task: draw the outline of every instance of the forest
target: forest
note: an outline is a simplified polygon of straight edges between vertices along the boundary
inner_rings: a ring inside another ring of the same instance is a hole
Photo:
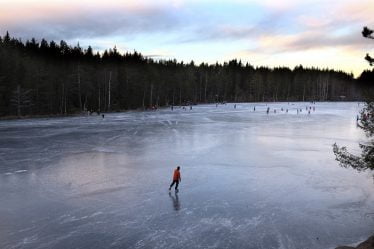
[[[374,71],[364,71],[358,79],[345,72],[328,69],[306,68],[300,65],[292,69],[285,67],[270,68],[266,67],[255,67],[236,59],[223,63],[210,64],[204,63],[197,65],[192,61],[187,63],[174,60],[156,60],[147,57],[136,51],[122,54],[115,47],[100,53],[94,51],[90,46],[85,49],[78,45],[72,46],[63,41],[58,42],[32,39],[24,42],[19,39],[11,37],[8,32],[0,38],[0,116],[51,115],[66,115],[90,111],[99,112],[121,111],[132,109],[146,109],[163,106],[221,102],[299,101],[362,100],[364,94],[373,81]]]

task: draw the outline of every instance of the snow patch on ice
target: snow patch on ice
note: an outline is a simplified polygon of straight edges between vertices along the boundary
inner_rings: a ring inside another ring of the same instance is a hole
[[[202,218],[201,221],[203,224],[217,226],[217,225],[225,227],[232,228],[233,226],[232,220],[227,218]]]
[[[23,173],[28,171],[26,170],[18,170],[13,173]]]

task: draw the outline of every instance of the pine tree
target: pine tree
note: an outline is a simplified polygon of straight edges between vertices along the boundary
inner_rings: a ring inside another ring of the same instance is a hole
[[[373,35],[374,31],[366,27],[364,27],[362,33],[362,35],[366,38],[370,39],[374,39],[374,36]],[[368,61],[371,66],[372,66],[374,62],[374,58],[373,58],[368,54],[367,53],[365,59]]]
[[[374,103],[370,97],[360,115],[360,121],[358,124],[360,128],[364,131],[368,139],[366,143],[359,144],[361,151],[361,155],[356,155],[352,154],[348,151],[346,147],[340,147],[335,143],[333,146],[333,151],[337,159],[342,167],[351,167],[360,171],[369,169],[370,170],[374,170]],[[365,38],[374,39],[373,35],[373,31],[364,26],[362,34]],[[367,54],[365,58],[372,66],[374,62],[374,59]]]

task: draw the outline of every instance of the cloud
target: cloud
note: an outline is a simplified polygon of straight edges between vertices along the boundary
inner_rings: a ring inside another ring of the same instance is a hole
[[[362,24],[366,23],[368,25],[373,25],[374,19],[374,4],[372,0],[360,0],[359,2],[357,1],[345,1],[345,3],[337,6],[337,10],[334,14],[335,18],[341,21],[345,21],[348,20],[361,23]]]
[[[99,49],[111,47],[115,44],[123,49],[135,49],[151,56],[174,56],[178,59],[190,59],[204,61],[210,58],[224,60],[226,55],[233,50],[256,56],[257,59],[278,56],[292,57],[291,53],[298,54],[293,58],[302,58],[301,53],[310,53],[314,51],[324,51],[336,49],[329,55],[339,57],[357,55],[369,51],[373,44],[361,37],[360,33],[363,26],[374,26],[374,7],[373,0],[276,0],[118,0],[78,0],[0,0],[0,35],[9,30],[12,36],[28,39],[32,37],[78,42]]]
[[[292,15],[284,9],[270,9],[272,10],[267,10],[256,18],[245,18],[252,13],[235,14],[229,19],[224,19],[220,17],[211,17],[210,20],[205,20],[201,17],[198,27],[194,27],[190,29],[190,32],[183,34],[173,42],[188,43],[193,43],[202,41],[207,42],[235,41],[240,40],[256,40],[262,35],[272,33],[272,34],[281,33],[285,30],[291,31],[293,28]],[[252,10],[252,12],[256,12],[256,10]]]
[[[367,47],[367,41],[363,38],[361,36],[359,32],[355,33],[351,33],[343,35],[336,35],[327,33],[323,31],[308,31],[292,35],[266,35],[261,37],[256,48],[250,50],[260,50],[264,53],[271,54],[287,52],[292,52],[309,50],[325,48],[337,47],[356,48],[363,48],[363,49]]]
[[[251,26],[239,26],[221,25],[216,26],[206,27],[200,27],[195,29],[190,33],[181,35],[177,38],[170,41],[173,43],[177,42],[178,43],[187,43],[206,42],[232,40],[238,40],[247,38],[255,32],[255,28]]]
[[[97,3],[93,6],[89,1],[80,1],[79,4],[67,4],[62,1],[50,2],[32,1],[16,1],[14,5],[8,4],[0,12],[0,29],[4,30],[8,30],[15,36],[28,38],[36,36],[52,39],[69,39],[95,37],[102,37],[114,35],[125,35],[130,37],[138,33],[148,33],[172,30],[181,24],[174,10],[178,8],[173,5],[166,5],[154,4],[144,5],[136,4],[132,1],[119,4],[113,0],[105,1],[106,5]]]
[[[308,12],[303,8],[298,7],[293,9],[293,14],[288,21],[283,20],[284,24],[279,26],[276,29],[256,29],[257,33],[256,37],[251,37],[258,45],[254,48],[249,48],[248,51],[260,51],[265,54],[272,54],[290,52],[295,52],[309,50],[316,50],[340,47],[346,49],[351,49],[364,51],[369,49],[372,44],[361,36],[361,31],[366,22],[372,23],[374,20],[372,13],[374,13],[374,4],[364,0],[361,4],[353,3],[352,1],[344,0],[338,3],[335,1],[323,4],[317,8],[323,7],[323,11],[314,12],[312,11]],[[294,24],[293,28],[286,24],[290,22]],[[270,23],[275,22],[271,19]],[[287,11],[286,13],[291,14]]]

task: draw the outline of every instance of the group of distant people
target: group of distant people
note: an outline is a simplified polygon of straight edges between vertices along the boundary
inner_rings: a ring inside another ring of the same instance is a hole
[[[313,112],[317,109],[313,106],[314,107],[308,106],[310,107],[306,106],[306,112],[307,110],[308,114],[312,114],[311,113],[312,110]],[[289,111],[289,109],[288,108],[284,109],[283,106],[280,110],[283,112],[284,110],[287,114]],[[297,108],[296,110],[297,114],[301,113],[303,109],[301,108]],[[269,114],[270,110],[270,107],[267,107],[266,113]],[[272,111],[275,113],[277,113],[277,110],[275,109]]]
[[[88,111],[87,113],[88,115],[92,115],[93,113],[97,113],[97,115],[101,115],[101,116],[104,120],[105,115],[101,113],[99,112],[101,111]],[[309,115],[310,113],[311,115],[311,111],[315,112],[315,106],[306,106],[306,108],[305,108]],[[148,108],[147,106],[146,110],[151,110],[156,111],[158,108],[157,104],[152,106]],[[289,111],[289,110],[290,109],[281,107],[281,109],[279,109],[283,112],[284,110],[287,114]],[[302,112],[302,108],[297,108],[297,114],[301,113]],[[187,110],[187,107],[183,105],[179,107],[183,109],[183,110]],[[170,105],[170,110],[173,111],[175,107],[174,105]],[[270,112],[270,107],[267,107],[266,112],[268,115]],[[192,105],[189,105],[189,110],[193,110]],[[253,106],[253,110],[255,113],[256,109],[256,106]],[[237,107],[237,104],[234,104],[234,109],[238,108]],[[276,113],[277,113],[277,109],[274,109],[273,112]],[[219,103],[216,103],[216,108],[217,108]],[[357,121],[359,120],[359,116],[357,116]],[[366,119],[366,116],[363,116],[363,119]],[[315,102],[310,102],[313,104],[315,104]],[[222,103],[222,104],[226,105],[226,103]]]
[[[316,109],[316,107],[314,106],[306,106],[305,108],[309,115],[313,110],[313,113]],[[290,111],[288,110],[290,109],[281,107],[280,110],[281,112],[285,111],[287,113]],[[301,113],[303,109],[301,108],[296,108],[297,114]],[[268,115],[270,112],[270,107],[267,107],[266,112]],[[188,107],[184,106],[179,107],[183,109],[183,110],[187,110],[187,108]],[[174,108],[174,105],[171,105],[170,108],[173,112]],[[234,104],[233,107],[235,109],[237,109],[237,104]],[[215,105],[217,109],[220,103],[216,103]],[[256,106],[253,106],[253,111],[256,111]],[[274,109],[273,112],[276,113],[277,113],[277,109]],[[191,106],[190,104],[189,109],[192,110],[192,105]],[[311,104],[315,104],[314,100]],[[225,103],[221,103],[225,105],[227,104]],[[290,104],[289,102],[288,104]]]
[[[312,110],[313,112],[317,109],[316,108],[315,106],[306,106],[306,108],[305,108],[309,115],[310,113],[311,115]],[[281,107],[280,110],[281,112],[285,111],[287,113],[290,111],[288,110],[290,109]],[[301,113],[303,109],[301,108],[296,108],[297,114]],[[266,112],[268,114],[270,113],[271,109],[270,107],[267,107]],[[273,113],[277,113],[277,109],[274,108],[273,111]],[[234,104],[233,107],[235,109],[237,109],[237,104]],[[253,111],[256,111],[256,106],[253,106]],[[314,100],[311,104],[315,104]],[[216,107],[218,107],[218,103],[216,103]],[[288,104],[290,104],[289,102]]]

